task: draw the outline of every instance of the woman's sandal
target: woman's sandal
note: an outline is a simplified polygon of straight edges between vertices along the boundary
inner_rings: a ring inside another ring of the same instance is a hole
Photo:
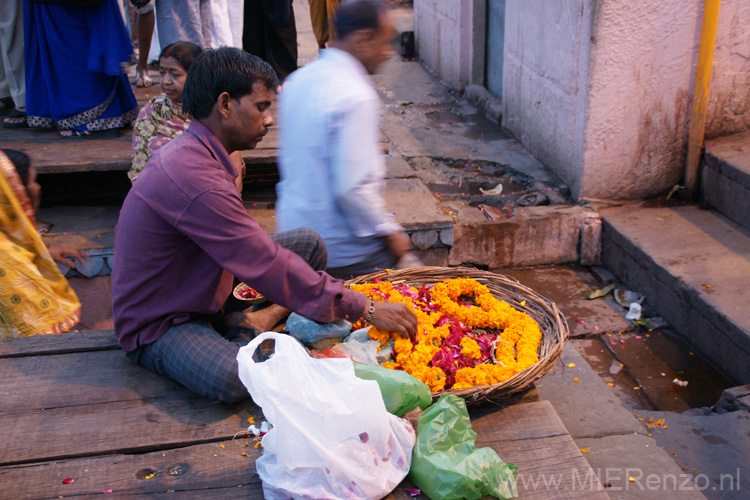
[[[28,127],[27,118],[26,112],[18,110],[17,108],[14,108],[3,121],[3,127],[9,129],[19,129]]]
[[[136,75],[136,88],[146,88],[151,86],[154,84],[153,81],[148,74],[148,70],[137,70]]]
[[[119,137],[120,133],[118,129],[110,129],[98,131],[93,131],[72,129],[70,130],[60,130],[60,135],[65,139],[79,140],[86,139],[111,139]]]

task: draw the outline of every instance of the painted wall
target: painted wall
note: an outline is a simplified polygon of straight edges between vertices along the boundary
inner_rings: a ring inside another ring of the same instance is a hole
[[[608,0],[601,2],[593,12],[588,113],[584,145],[584,158],[580,196],[588,198],[638,199],[659,195],[679,182],[683,172],[690,104],[689,100],[700,33],[699,10],[702,0],[662,0],[654,2]]]
[[[690,105],[702,18],[702,0],[661,0],[655,3],[636,0],[574,0],[551,3],[537,1],[526,4],[517,0],[509,2],[506,14],[506,54],[503,125],[510,130],[537,156],[567,181],[576,197],[598,199],[642,199],[662,194],[681,181],[683,175]],[[750,129],[750,3],[745,0],[724,0],[721,7],[708,108],[708,137]],[[567,101],[573,117],[561,118],[553,115],[560,113]],[[563,8],[580,11],[580,18],[559,15]],[[515,24],[519,36],[511,37],[511,27]],[[536,19],[530,16],[529,8],[539,13]],[[558,59],[550,61],[550,49]]]
[[[682,180],[690,108],[702,18],[703,0],[507,0],[503,78],[503,124],[540,160],[563,178],[577,198],[610,199],[638,199],[661,195]],[[483,83],[483,66],[477,47],[487,17],[477,11],[486,0],[414,0],[418,53],[423,62],[449,84],[460,90],[468,83]],[[706,136],[710,138],[750,129],[750,0],[722,0],[710,88]]]
[[[484,44],[486,0],[415,0],[414,7],[416,50],[419,57],[427,67],[434,71],[442,81],[461,91],[466,85],[483,81],[484,61]]]
[[[706,132],[707,139],[750,130],[750,0],[722,0],[720,10],[720,21],[718,27],[708,105],[708,116]]]
[[[577,0],[508,0],[506,4],[505,59],[503,74],[503,111],[502,124],[543,163],[551,168],[567,182],[575,195],[580,191],[587,98],[588,66],[592,15],[588,3]]]

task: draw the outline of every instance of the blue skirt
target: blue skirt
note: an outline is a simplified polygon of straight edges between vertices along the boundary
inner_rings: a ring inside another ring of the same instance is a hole
[[[127,76],[123,71],[132,54],[132,47],[116,0],[105,0],[100,7],[67,6],[24,2],[25,69],[27,92],[27,123],[33,127],[97,131],[128,126],[137,116],[137,103]]]

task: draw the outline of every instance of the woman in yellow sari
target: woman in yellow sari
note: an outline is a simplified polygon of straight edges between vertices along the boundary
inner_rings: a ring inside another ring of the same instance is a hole
[[[40,334],[59,334],[70,330],[80,319],[81,306],[76,295],[58,269],[49,250],[45,245],[37,231],[35,224],[35,210],[39,203],[40,188],[36,181],[36,173],[23,153],[6,150],[0,154],[0,339],[23,337]],[[73,264],[64,255],[82,257],[78,250],[57,247],[53,252],[57,261]],[[25,164],[20,168],[24,181],[8,155]]]

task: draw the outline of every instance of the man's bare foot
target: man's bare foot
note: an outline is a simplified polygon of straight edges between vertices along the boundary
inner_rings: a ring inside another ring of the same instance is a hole
[[[222,323],[225,328],[229,329],[240,326],[254,328],[262,332],[269,331],[278,323],[289,315],[292,311],[279,305],[273,304],[268,307],[261,310],[252,312],[248,310],[230,313],[225,316]]]

